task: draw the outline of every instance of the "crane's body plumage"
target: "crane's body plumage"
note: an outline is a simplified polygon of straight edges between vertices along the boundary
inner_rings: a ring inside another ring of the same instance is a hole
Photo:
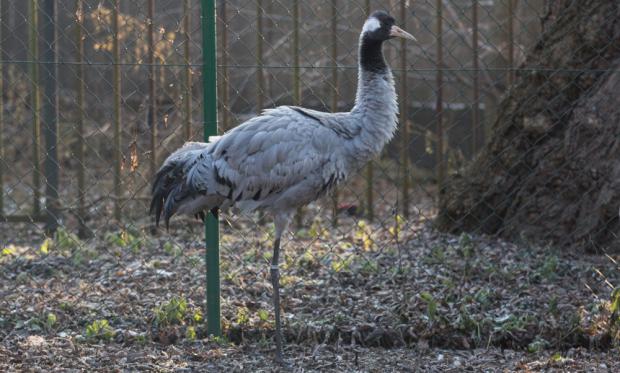
[[[249,120],[209,143],[189,142],[168,157],[156,175],[152,192],[151,210],[158,224],[162,214],[167,225],[173,214],[197,215],[203,218],[205,213],[236,207],[244,211],[263,209],[273,215],[275,227],[274,251],[271,266],[276,332],[276,359],[282,361],[282,343],[279,300],[279,272],[278,268],[280,239],[296,209],[317,199],[342,182],[376,156],[393,137],[397,124],[397,101],[392,74],[383,57],[382,46],[384,41],[397,36],[415,40],[412,36],[394,25],[394,19],[384,12],[375,12],[367,19],[360,36],[358,85],[355,103],[350,112],[326,113],[300,107],[284,106],[266,110],[260,115]]]
[[[327,113],[298,107],[284,106],[266,110],[262,115],[253,118],[233,129],[211,143],[189,142],[168,157],[158,173],[153,193],[162,199],[154,200],[155,206],[162,203],[166,222],[174,213],[193,215],[216,208],[223,209],[236,207],[244,211],[264,209],[274,214],[292,211],[317,199],[345,180],[381,151],[385,144],[392,138],[396,128],[397,104],[392,75],[388,69],[380,73],[361,71],[356,104],[351,112]]]

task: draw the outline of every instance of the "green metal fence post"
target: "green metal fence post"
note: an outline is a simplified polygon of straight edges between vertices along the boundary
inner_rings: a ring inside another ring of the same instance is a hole
[[[216,33],[215,0],[201,0],[202,15],[201,19],[203,40],[203,93],[204,137],[207,142],[210,135],[217,135],[217,82],[216,75],[217,71],[216,58]],[[210,213],[205,222],[206,244],[206,270],[207,292],[206,296],[207,316],[207,331],[209,335],[221,336],[220,305],[219,247],[219,230],[217,217]]]
[[[513,0],[507,0],[508,22],[507,26],[508,30],[507,34],[508,42],[508,51],[507,62],[508,66],[507,83],[509,88],[513,84],[514,80],[514,44],[515,40],[514,35],[514,4]]]
[[[185,139],[190,142],[193,138],[192,129],[192,69],[190,57],[191,35],[191,28],[190,28],[192,12],[190,0],[185,0],[183,8],[183,23],[184,45],[184,64],[186,65],[184,68],[184,83],[183,92],[184,116],[184,127]]]
[[[409,166],[410,146],[410,140],[408,116],[408,92],[407,55],[406,40],[401,38],[400,53],[400,63],[402,71],[400,78],[400,95],[399,99],[400,105],[400,117],[399,121],[400,125],[402,142],[401,145],[401,160],[400,164],[401,168],[402,186],[402,212],[405,218],[409,218],[409,212],[410,200],[409,196],[410,182],[410,170]],[[400,1],[400,21],[403,27],[407,30],[407,5],[405,1]]]
[[[478,40],[479,35],[478,6],[479,8],[478,0],[473,0],[472,7],[472,41],[473,63],[473,97],[472,120],[472,148],[471,157],[474,158],[478,151],[479,124],[480,86],[479,59]]]
[[[373,221],[374,219],[374,188],[373,190],[374,182],[374,165],[372,160],[366,165],[366,201],[365,212],[368,220]],[[365,1],[364,9],[365,13],[364,18],[366,18],[370,15],[371,7],[370,0]]]
[[[84,131],[85,113],[85,79],[84,56],[85,52],[84,45],[84,7],[83,0],[76,0],[75,9],[76,32],[75,39],[77,50],[76,83],[78,115],[77,122],[78,141],[76,147],[76,155],[78,162],[78,173],[77,177],[78,195],[78,230],[79,236],[83,238],[87,237],[88,233],[87,227],[85,223],[86,212],[86,208],[85,204],[86,200],[85,177],[86,168],[85,153],[85,135]]]
[[[225,0],[220,0],[218,6],[220,27],[219,31],[221,52],[220,56],[221,74],[220,78],[221,108],[221,126],[224,132],[231,129],[230,112],[229,88],[228,57],[228,51],[227,49],[228,45],[227,16],[227,6]]]
[[[39,16],[38,18],[39,9],[38,0],[30,0],[28,3],[28,20],[29,24],[28,47],[28,58],[31,62],[28,66],[28,72],[31,83],[31,107],[33,115],[33,119],[32,134],[34,142],[32,149],[32,160],[34,169],[33,174],[33,215],[40,215],[41,187],[41,120],[40,116],[41,100],[39,66],[37,62],[39,59]]]
[[[292,41],[293,55],[293,100],[295,106],[302,106],[301,72],[300,63],[299,37],[300,25],[300,4],[299,0],[294,0],[292,5],[293,9],[293,15],[292,13],[293,23]],[[298,207],[296,213],[295,219],[296,223],[296,227],[299,231],[303,226],[303,207]]]
[[[60,217],[59,194],[59,175],[58,148],[58,85],[57,78],[58,74],[57,53],[56,12],[56,5],[54,0],[45,0],[42,5],[42,18],[41,31],[43,42],[45,46],[43,57],[45,63],[43,68],[45,85],[45,99],[42,106],[42,118],[44,122],[45,152],[44,170],[46,185],[45,200],[46,218],[46,233],[55,232],[58,227]]]
[[[437,142],[437,174],[438,198],[440,198],[442,191],[444,178],[446,173],[444,151],[444,131],[443,94],[443,34],[443,28],[442,9],[443,5],[442,0],[436,0],[436,35],[437,41],[436,46],[437,50],[436,59],[436,66],[437,70],[436,77],[436,120]]]
[[[4,207],[4,201],[3,197],[4,191],[4,182],[3,184],[4,176],[3,172],[5,160],[4,155],[4,139],[3,135],[4,131],[4,118],[3,114],[4,108],[3,104],[4,90],[4,77],[3,66],[4,56],[2,39],[3,40],[2,36],[4,17],[3,19],[4,12],[3,5],[4,4],[0,3],[0,217],[4,216],[3,215]]]
[[[113,137],[114,159],[114,173],[113,177],[114,191],[114,218],[120,224],[121,218],[122,176],[121,178],[122,166],[121,133],[121,107],[122,103],[121,96],[122,95],[121,88],[120,49],[119,34],[120,0],[114,0],[113,7],[112,23],[113,43],[113,59],[114,63],[113,70],[113,79],[114,133]]]
[[[331,7],[331,62],[333,66],[331,71],[332,75],[332,93],[331,112],[338,112],[339,88],[338,63],[338,7],[337,0],[331,0]],[[332,227],[338,227],[338,190],[334,189],[332,193]]]
[[[156,83],[157,78],[156,75],[157,70],[155,65],[156,61],[155,57],[154,24],[154,16],[155,0],[149,0],[147,6],[147,10],[149,21],[147,29],[148,34],[147,38],[149,46],[149,52],[148,56],[149,70],[148,77],[149,83],[149,97],[148,120],[150,131],[150,149],[151,153],[150,162],[150,169],[151,175],[155,175],[157,168],[157,127],[158,123]]]

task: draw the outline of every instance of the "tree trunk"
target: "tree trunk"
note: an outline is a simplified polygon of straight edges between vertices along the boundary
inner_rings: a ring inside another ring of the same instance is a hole
[[[449,178],[440,197],[440,209],[437,221],[438,228],[450,231],[467,231],[499,235],[507,238],[584,250],[591,252],[606,250],[618,251],[620,244],[619,208],[620,204],[620,90],[620,2],[605,0],[549,0],[543,19],[543,33],[518,73],[516,84],[502,103],[489,143],[479,156],[466,170]]]

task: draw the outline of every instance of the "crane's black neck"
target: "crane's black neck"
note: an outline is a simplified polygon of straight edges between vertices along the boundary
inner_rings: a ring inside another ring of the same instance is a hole
[[[364,35],[361,39],[360,43],[359,58],[361,68],[366,71],[377,73],[384,73],[388,68],[382,52],[382,48],[383,40],[374,40]]]

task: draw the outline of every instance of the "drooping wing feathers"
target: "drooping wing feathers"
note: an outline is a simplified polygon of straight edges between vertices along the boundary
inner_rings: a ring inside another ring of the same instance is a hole
[[[208,144],[193,142],[188,142],[168,157],[156,174],[152,189],[152,198],[150,206],[150,213],[155,215],[156,225],[158,225],[163,211],[167,226],[168,221],[174,212],[174,205],[173,201],[180,201],[188,192],[185,181],[185,176],[187,172],[196,162],[201,151],[207,148]]]
[[[236,206],[243,210],[262,208],[278,210],[283,209],[292,209],[311,202],[347,176],[347,160],[342,153],[342,140],[352,134],[350,129],[341,137],[329,122],[329,115],[314,111],[305,113],[306,109],[280,107],[266,111],[263,115],[256,117],[233,129],[211,144],[197,143],[187,144],[168,157],[157,174],[153,186],[153,200],[151,204],[151,213],[155,213],[157,224],[162,211],[166,222],[175,213],[197,214],[201,211]]]
[[[156,222],[156,225],[159,225],[161,214],[166,198],[172,189],[173,187],[173,182],[175,178],[172,176],[179,165],[178,163],[172,162],[166,162],[157,173],[152,187],[152,199],[150,205],[150,214],[154,214]]]

